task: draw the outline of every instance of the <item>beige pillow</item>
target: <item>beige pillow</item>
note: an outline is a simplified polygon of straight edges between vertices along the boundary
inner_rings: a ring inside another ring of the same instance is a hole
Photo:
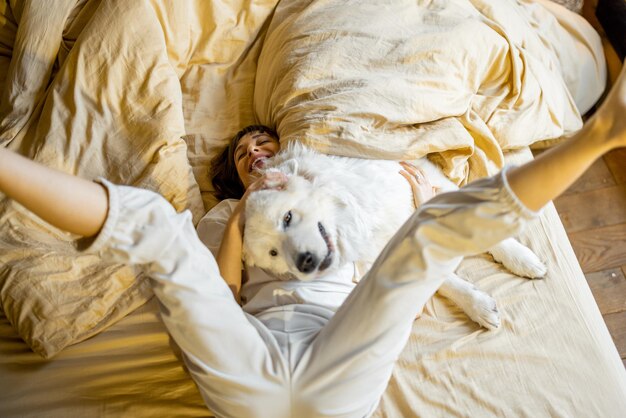
[[[165,43],[163,27],[154,9],[156,2],[79,2],[85,8],[94,6],[92,19],[78,19],[85,27],[71,25],[76,41],[59,63],[58,50],[73,1],[59,2],[59,8],[25,8],[19,16],[17,33],[12,49],[11,69],[6,73],[5,89],[0,89],[0,143],[44,165],[89,179],[103,176],[113,182],[151,189],[163,195],[177,210],[190,209],[197,220],[204,212],[201,196],[187,157],[181,86],[168,54],[181,55]],[[23,208],[0,195],[0,301],[7,317],[18,333],[35,351],[48,359],[65,347],[100,332],[148,300],[152,294],[147,281],[133,268],[103,263],[97,256],[78,254],[74,248],[74,237],[59,232],[32,215]],[[187,13],[182,6],[177,11]],[[189,47],[182,41],[181,48]]]
[[[67,346],[91,337],[117,321],[150,299],[152,292],[148,280],[143,279],[134,268],[117,265],[108,265],[101,262],[97,256],[78,254],[72,250],[72,237],[58,233],[42,233],[34,232],[45,228],[42,222],[27,215],[25,211],[17,205],[4,200],[1,204],[3,215],[0,220],[0,300],[5,314],[22,339],[37,353],[46,358],[50,358]]]

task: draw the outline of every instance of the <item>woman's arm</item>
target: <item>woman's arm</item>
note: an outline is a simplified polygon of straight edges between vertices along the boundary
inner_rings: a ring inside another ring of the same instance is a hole
[[[97,235],[105,221],[108,209],[108,197],[104,188],[98,184],[43,166],[4,148],[0,146],[0,191],[19,203],[52,225],[65,231],[87,237]]]
[[[243,237],[243,228],[242,215],[243,209],[242,200],[233,213],[226,227],[216,259],[222,277],[226,282],[233,294],[237,302],[240,303],[240,292],[242,281],[243,264],[242,263]]]
[[[593,162],[607,152],[613,149],[626,146],[626,65],[624,65],[620,74],[607,98],[591,119],[586,123],[584,127],[568,140],[541,154],[533,161],[512,170],[508,174],[508,182],[515,195],[531,210],[537,210],[562,193],[578,178],[582,175]]]
[[[257,190],[272,188],[281,188],[287,180],[285,174],[276,172],[269,172],[249,186],[231,216],[226,227],[224,234],[216,259],[222,277],[226,282],[233,293],[237,302],[240,302],[240,291],[242,282],[243,262],[242,264],[243,236],[245,221],[245,203],[249,194]]]

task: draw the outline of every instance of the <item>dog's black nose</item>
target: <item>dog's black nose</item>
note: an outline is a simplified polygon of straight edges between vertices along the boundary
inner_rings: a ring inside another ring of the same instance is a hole
[[[314,270],[318,263],[317,257],[315,257],[312,253],[307,251],[299,254],[296,261],[296,265],[299,271],[304,273],[308,273]]]

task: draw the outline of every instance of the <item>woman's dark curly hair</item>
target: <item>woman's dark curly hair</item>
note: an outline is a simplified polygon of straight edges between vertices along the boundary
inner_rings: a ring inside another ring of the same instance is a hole
[[[213,193],[217,199],[221,200],[230,198],[239,199],[243,196],[245,189],[238,175],[234,159],[234,152],[241,138],[248,133],[255,132],[265,133],[277,139],[279,138],[275,130],[263,125],[250,125],[239,131],[230,141],[228,146],[218,155],[211,160],[209,172],[214,190]]]

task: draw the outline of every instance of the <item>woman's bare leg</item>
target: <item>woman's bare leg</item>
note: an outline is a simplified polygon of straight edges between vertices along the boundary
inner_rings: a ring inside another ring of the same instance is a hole
[[[587,122],[583,128],[567,141],[540,155],[534,160],[507,173],[508,180],[512,190],[522,202],[531,210],[537,210],[562,193],[598,158],[607,152],[613,149],[626,146],[626,66],[623,66],[621,73],[607,98],[591,120]]]
[[[0,192],[21,204],[38,216],[53,225],[65,231],[88,237],[97,234],[105,221],[108,209],[108,197],[104,188],[98,184],[43,166],[4,148],[0,146]]]

